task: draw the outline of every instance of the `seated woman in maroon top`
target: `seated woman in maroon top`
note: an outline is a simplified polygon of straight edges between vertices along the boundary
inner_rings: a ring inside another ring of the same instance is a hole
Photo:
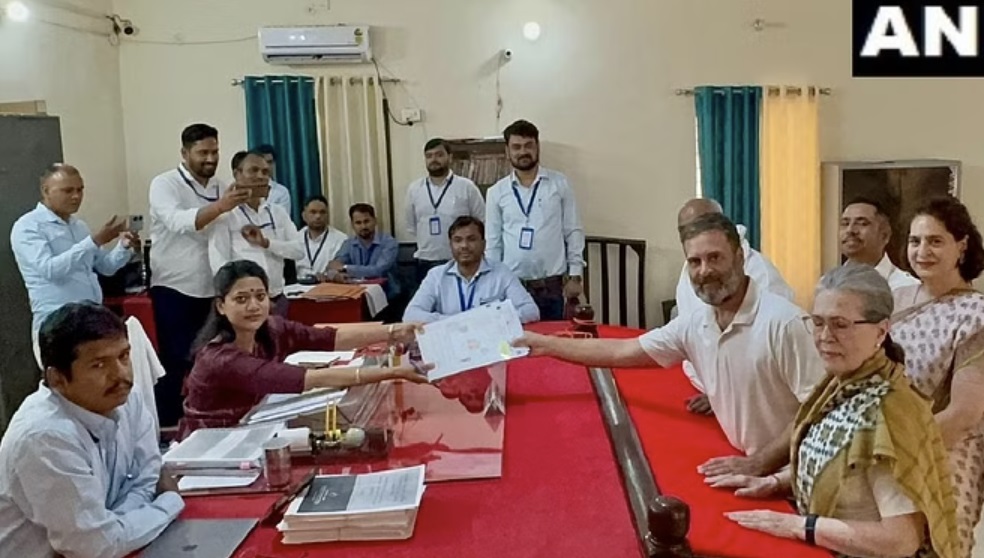
[[[254,262],[241,260],[227,263],[218,272],[214,280],[217,294],[212,312],[198,339],[194,365],[186,381],[185,415],[179,425],[179,435],[182,439],[195,429],[233,426],[268,393],[300,393],[314,388],[335,387],[340,388],[395,379],[426,383],[427,378],[412,366],[360,368],[326,368],[308,369],[283,363],[284,359],[293,352],[308,350],[350,350],[381,342],[411,343],[419,324],[397,324],[390,326],[368,324],[319,329],[270,315],[268,280],[264,270]]]

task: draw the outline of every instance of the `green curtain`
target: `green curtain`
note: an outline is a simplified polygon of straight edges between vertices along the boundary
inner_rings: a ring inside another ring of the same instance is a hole
[[[713,198],[721,204],[726,215],[736,223],[747,227],[747,239],[753,248],[760,249],[759,137],[762,87],[708,87],[696,87],[695,94],[702,193],[704,197]]]
[[[309,77],[291,76],[247,76],[244,80],[246,107],[247,139],[250,149],[263,144],[272,144],[277,151],[276,180],[288,188],[292,199],[292,217],[296,223],[301,223],[302,205],[307,198],[323,191],[322,185],[316,115],[314,79]]]

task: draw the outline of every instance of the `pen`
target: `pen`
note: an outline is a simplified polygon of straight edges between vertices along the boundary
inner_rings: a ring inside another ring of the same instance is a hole
[[[312,482],[316,475],[317,468],[312,468],[310,472],[292,489],[279,498],[271,507],[265,516],[261,519],[260,524],[266,526],[274,525],[279,522],[288,504]]]

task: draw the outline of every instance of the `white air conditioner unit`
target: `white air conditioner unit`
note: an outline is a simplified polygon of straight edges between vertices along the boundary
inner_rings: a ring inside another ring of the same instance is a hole
[[[314,64],[363,63],[372,61],[368,26],[360,26],[338,25],[337,26],[303,27],[266,27],[259,30],[260,51],[265,61],[272,64],[287,65]]]

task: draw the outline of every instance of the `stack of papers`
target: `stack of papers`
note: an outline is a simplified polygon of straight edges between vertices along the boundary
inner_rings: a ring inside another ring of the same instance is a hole
[[[233,476],[248,477],[257,475],[261,467],[262,445],[275,436],[276,432],[282,428],[282,424],[237,428],[198,429],[187,438],[163,455],[163,464],[173,474],[195,476]]]
[[[346,390],[321,389],[299,394],[269,394],[247,414],[241,419],[240,424],[247,425],[252,425],[275,422],[280,423],[308,414],[317,413],[323,413],[328,405],[332,403],[338,404],[346,395]]]
[[[288,506],[282,522],[276,528],[283,533],[284,544],[296,544],[350,540],[398,540],[411,538],[424,489],[424,465],[415,467],[358,475],[332,475],[315,477],[309,487]]]

